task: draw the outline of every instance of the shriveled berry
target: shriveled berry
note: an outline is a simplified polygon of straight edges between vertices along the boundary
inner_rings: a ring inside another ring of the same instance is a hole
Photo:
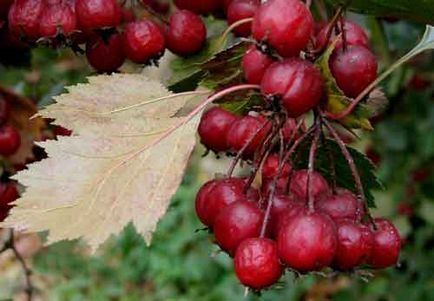
[[[118,68],[122,66],[126,58],[123,46],[123,40],[121,34],[115,33],[110,36],[107,41],[106,41],[100,37],[97,37],[89,41],[86,45],[86,56],[89,63],[96,71],[103,73],[105,72],[108,73],[117,71]]]
[[[167,48],[173,53],[184,56],[193,54],[201,50],[206,40],[207,31],[204,23],[199,16],[187,10],[178,10],[170,16],[169,27],[166,35],[167,41]]]
[[[10,114],[10,105],[9,101],[5,100],[4,98],[0,98],[0,126],[4,124],[8,119]]]
[[[354,221],[360,221],[364,214],[364,209],[362,203],[358,200],[357,196],[348,190],[340,189],[335,195],[331,195],[321,199],[316,203],[316,208],[326,214],[330,216],[333,220],[344,219],[348,219]]]
[[[234,261],[235,273],[242,284],[253,289],[258,290],[263,289],[276,283],[282,275],[283,270],[278,258],[276,243],[270,239],[264,238],[250,238],[242,242],[236,250]]]
[[[20,133],[13,127],[8,125],[4,125],[6,126],[0,127],[0,155],[3,156],[8,156],[12,155],[17,152],[21,144],[21,138]]]
[[[216,241],[220,247],[231,255],[234,255],[235,252],[240,243],[246,239],[259,236],[264,217],[264,213],[258,208],[256,203],[243,200],[232,203],[225,208],[217,215],[215,220],[214,229]]]
[[[345,20],[344,25],[345,36],[345,40],[347,45],[356,45],[360,46],[369,47],[369,41],[368,36],[363,28],[357,24],[351,21]],[[317,39],[316,43],[318,48],[323,48],[327,46],[327,42],[332,42],[336,37],[335,30],[332,29],[331,34],[329,41],[327,41],[327,34],[330,24],[322,27],[318,34],[316,39]],[[343,45],[342,36],[336,43],[336,48],[341,48]]]
[[[279,167],[280,163],[278,154],[273,153],[268,156],[263,164],[262,169],[262,176],[266,178],[273,178],[278,175],[279,171]],[[288,177],[292,170],[292,166],[288,163],[290,162],[285,162],[282,167],[279,176],[282,177]]]
[[[75,4],[75,8],[77,20],[80,29],[86,32],[88,32],[99,29],[110,28],[115,27],[119,25],[121,20],[121,12],[120,8],[115,0],[76,0]]]
[[[382,218],[378,218],[374,220],[377,230],[372,229],[374,238],[373,246],[372,250],[371,255],[368,260],[368,264],[374,268],[384,268],[389,267],[394,265],[398,262],[401,245],[401,239],[398,231],[395,227],[392,222],[387,219]]]
[[[124,30],[124,50],[128,59],[136,63],[143,64],[149,63],[151,60],[160,58],[165,51],[165,39],[160,27],[150,20],[141,20],[143,21],[138,21],[127,24]]]
[[[314,108],[320,101],[323,94],[323,90],[324,82],[320,72],[311,62],[297,58],[291,58],[283,61],[272,63],[267,69],[261,81],[261,91],[263,95],[279,99],[283,108],[287,111],[289,117],[298,117]]]
[[[186,9],[198,14],[207,14],[217,12],[222,6],[221,0],[175,0],[175,5],[180,9]]]
[[[373,236],[371,230],[366,225],[360,224],[356,224],[351,220],[341,220],[337,222],[337,229],[338,241],[336,253],[333,263],[333,266],[341,270],[349,270],[354,268],[365,262],[369,257],[371,253],[373,245]]]
[[[59,35],[69,36],[77,29],[75,12],[71,6],[65,2],[59,2],[59,3],[51,5],[44,9],[41,16],[40,25],[39,30],[42,37],[50,38]]]
[[[263,41],[276,51],[283,57],[298,56],[299,52],[306,47],[313,32],[314,22],[311,14],[304,3],[298,0],[269,0],[258,9],[254,17],[252,28],[253,37],[258,41]]]
[[[273,59],[269,56],[265,54],[260,51],[253,44],[248,50],[245,54],[242,61],[242,66],[245,78],[247,83],[254,84],[260,84],[262,80],[264,74],[267,68],[273,63]]]
[[[277,241],[278,247],[278,252],[281,259],[288,267],[304,272],[318,270],[329,265],[332,261],[335,255],[337,244],[337,237],[336,228],[333,222],[328,216],[316,212],[312,213],[307,213],[296,216],[289,222],[280,228]]]
[[[218,107],[213,107],[204,113],[199,124],[198,131],[202,144],[208,148],[216,152],[224,151],[228,150],[228,146],[226,141],[226,137],[229,129],[234,122],[239,118],[230,112]]]
[[[227,20],[229,25],[241,20],[249,18],[252,18],[260,6],[260,0],[235,0],[228,6],[227,13]],[[251,33],[251,29],[252,27],[251,22],[249,22],[238,26],[233,29],[234,34],[241,37],[248,37]]]
[[[308,170],[299,170],[292,174],[290,185],[290,192],[297,197],[302,200],[308,200]],[[313,190],[313,195],[315,200],[318,200],[329,195],[330,193],[330,189],[328,183],[320,173],[313,171],[311,179],[311,183]]]
[[[45,6],[44,1],[40,0],[16,0],[10,8],[8,16],[8,21],[9,29],[15,36],[19,37],[24,36],[26,39],[34,41],[40,37],[39,29],[40,19],[43,10]]]
[[[378,66],[376,58],[373,53],[363,46],[352,45],[345,48],[335,50],[330,59],[330,68],[338,86],[347,96],[355,98],[376,79]]]

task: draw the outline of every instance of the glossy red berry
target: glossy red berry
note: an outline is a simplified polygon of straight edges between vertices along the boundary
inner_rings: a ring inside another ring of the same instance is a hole
[[[76,0],[75,4],[75,8],[77,20],[80,29],[86,32],[95,31],[93,30],[115,27],[119,25],[121,20],[121,10],[119,6],[115,0]]]
[[[273,198],[269,221],[268,220],[267,232],[273,237],[277,237],[279,229],[282,225],[282,221],[280,219],[284,216],[283,218],[288,218],[289,214],[288,212],[291,212],[291,214],[295,214],[300,211],[303,206],[300,202],[292,197],[282,194],[276,194]],[[268,201],[263,205],[264,211],[268,204],[267,205]]]
[[[398,231],[395,227],[392,222],[386,219],[382,218],[375,219],[376,230],[372,229],[374,238],[372,251],[370,256],[368,260],[368,264],[374,268],[384,268],[389,267],[394,265],[398,262],[401,245],[401,239]]]
[[[335,255],[337,244],[337,237],[336,228],[333,222],[328,216],[317,213],[304,213],[294,217],[292,220],[280,228],[277,241],[278,245],[278,252],[281,259],[288,267],[304,272],[318,270],[329,265],[332,261]]]
[[[10,112],[10,105],[9,101],[5,100],[4,98],[0,98],[0,126],[4,124],[9,118]]]
[[[260,6],[260,0],[235,0],[228,6],[227,13],[227,20],[229,25],[241,20],[253,17]],[[251,22],[249,22],[238,26],[233,29],[234,34],[241,37],[248,37],[251,33],[251,29],[252,27]]]
[[[280,177],[288,177],[290,174],[292,170],[292,166],[287,162],[284,163],[281,169],[279,174],[279,167],[280,163],[278,154],[273,153],[268,156],[264,162],[262,168],[262,176],[265,178],[271,178],[271,179],[278,175],[278,173]]]
[[[354,268],[365,262],[369,257],[371,253],[373,245],[373,236],[371,230],[366,225],[360,224],[356,224],[351,220],[341,220],[337,222],[337,230],[338,240],[336,253],[333,264],[334,267],[340,270],[349,270]]]
[[[71,6],[65,2],[60,2],[55,4],[47,6],[43,11],[41,17],[39,26],[40,34],[43,37],[50,38],[59,35],[69,36],[71,34],[77,29],[75,12]]]
[[[41,15],[44,8],[45,8],[44,1],[40,0],[16,0],[10,8],[8,16],[8,21],[9,29],[15,36],[19,37],[23,36],[29,40],[35,40],[40,37],[39,26],[41,19]]]
[[[256,290],[260,290],[272,285],[278,281],[282,274],[283,270],[278,258],[276,243],[270,239],[262,238],[250,238],[242,242],[236,250],[234,261],[235,273],[242,284]]]
[[[126,25],[124,32],[124,50],[128,59],[136,63],[143,64],[147,64],[152,60],[161,57],[165,49],[165,39],[160,27],[150,20],[143,20],[141,21],[133,22]]]
[[[215,219],[214,230],[216,241],[220,247],[231,255],[233,255],[241,242],[248,238],[258,237],[259,236],[264,217],[264,213],[259,209],[256,203],[244,200],[235,202],[229,205],[220,212]]]
[[[239,118],[230,112],[218,107],[213,107],[204,113],[199,124],[198,131],[202,144],[206,146],[207,148],[216,152],[224,151],[228,151],[228,146],[226,141],[226,137],[229,129],[234,122]]]
[[[316,203],[316,209],[330,216],[333,220],[344,219],[348,219],[354,221],[360,221],[364,214],[364,209],[362,204],[360,200],[358,200],[357,196],[348,190],[340,189],[335,195],[331,195],[321,199]]]
[[[274,220],[271,220],[271,226],[270,224],[271,231],[270,231],[273,238],[278,238],[279,233],[280,229],[285,228],[287,224],[289,224],[296,217],[300,215],[307,214],[308,210],[302,203],[297,200],[292,198],[289,206],[280,211]]]
[[[247,83],[252,84],[260,84],[262,80],[264,74],[267,68],[273,63],[273,59],[269,56],[263,53],[256,48],[256,46],[252,45],[245,54],[242,61],[242,66],[245,78]]]
[[[290,185],[290,191],[293,195],[302,200],[308,200],[308,170],[299,170],[292,174]],[[311,178],[311,182],[313,190],[313,195],[315,200],[318,200],[329,195],[330,193],[330,189],[328,183],[320,173],[314,171]]]
[[[13,127],[8,125],[4,125],[6,126],[0,127],[0,155],[3,156],[8,156],[12,155],[17,152],[21,144],[21,138],[20,133]]]
[[[280,101],[282,106],[287,112],[289,117],[298,117],[314,108],[320,101],[323,94],[324,81],[319,70],[310,62],[296,58],[291,58],[280,62],[276,62],[270,65],[263,76],[261,83],[261,90],[262,94],[268,97],[277,97]]]
[[[121,67],[124,62],[126,58],[123,46],[123,40],[121,34],[115,33],[110,36],[107,41],[106,41],[100,37],[96,37],[88,42],[86,45],[86,56],[89,63],[97,72],[104,73],[108,73],[117,71],[119,67]]]
[[[347,45],[356,45],[360,46],[369,47],[369,41],[368,36],[363,28],[357,24],[353,22],[347,20],[344,22],[345,40]],[[336,37],[335,30],[332,29],[332,33],[330,37],[329,41],[327,41],[327,33],[329,30],[329,25],[327,25],[322,27],[318,34],[316,39],[317,39],[316,43],[318,48],[323,48],[327,46],[327,42],[332,42]],[[340,49],[343,45],[342,36],[337,42],[335,47]]]
[[[353,45],[346,48],[337,49],[332,55],[329,62],[331,71],[339,87],[347,96],[355,98],[370,84],[376,79],[378,66],[376,58],[367,48],[360,46]]]
[[[184,56],[193,54],[201,50],[205,43],[207,33],[205,25],[201,18],[197,15],[187,10],[179,10],[171,15],[169,22],[169,27],[166,35],[167,43],[167,48],[172,52],[179,55]]]
[[[254,38],[258,41],[263,41],[276,51],[283,57],[298,56],[300,51],[306,47],[313,32],[314,22],[311,14],[305,4],[298,0],[269,0],[258,9],[255,15],[252,27],[252,33]]]
[[[198,14],[207,14],[217,12],[222,6],[221,0],[175,0],[175,5],[180,9],[186,9]]]
[[[213,180],[206,182],[199,190],[196,196],[195,206],[196,212],[196,214],[203,224],[207,225],[211,225],[210,219],[211,219],[208,208],[208,203],[209,199],[208,198],[210,194],[211,191],[219,181],[217,180]]]
[[[271,123],[263,117],[244,116],[233,123],[232,124],[228,131],[226,139],[229,149],[235,152],[241,151],[246,144],[247,146],[244,151],[243,156],[245,158],[251,158],[256,150],[262,143],[266,137],[271,128]],[[249,143],[250,139],[252,141]]]

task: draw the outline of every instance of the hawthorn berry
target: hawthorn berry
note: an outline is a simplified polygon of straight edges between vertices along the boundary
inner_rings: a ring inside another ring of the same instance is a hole
[[[337,84],[344,94],[350,97],[355,98],[376,79],[378,66],[376,58],[373,53],[363,46],[351,45],[345,48],[336,49],[333,53],[329,62],[331,71],[335,79]]]
[[[355,45],[362,46],[368,48],[369,46],[369,41],[368,36],[363,28],[357,24],[351,21],[345,20],[343,28],[345,32],[345,39],[346,45]],[[332,28],[332,33],[328,42],[327,39],[327,34],[330,24],[322,27],[318,34],[316,38],[317,47],[321,49],[322,48],[326,47],[327,43],[333,41],[336,37],[335,31]],[[340,49],[343,45],[342,36],[336,43],[335,47]]]
[[[283,194],[276,194],[273,198],[272,203],[268,225],[267,233],[268,233],[274,237],[277,237],[279,230],[281,226],[281,222],[280,220],[283,215],[287,216],[283,218],[288,218],[288,213],[286,212],[291,212],[291,214],[295,214],[302,209],[303,205],[297,200],[293,197],[288,196]],[[263,206],[265,210],[268,202],[267,201]]]
[[[306,5],[299,0],[270,0],[262,4],[255,14],[252,26],[252,32],[254,39],[260,42],[264,42],[268,45],[283,57],[298,56],[300,51],[306,47],[313,32],[314,26],[313,18]]]
[[[308,197],[308,170],[299,170],[294,172],[292,176],[289,188],[291,193],[299,199],[307,201]],[[313,171],[311,179],[311,183],[313,190],[313,195],[315,200],[319,200],[324,197],[328,196],[330,194],[330,190],[329,186],[327,182],[321,174],[315,171]]]
[[[297,128],[297,123],[295,119],[291,118],[287,118],[282,128],[283,139],[285,143],[289,143],[291,139],[291,138],[295,139],[298,137],[297,133],[294,133],[294,132]]]
[[[131,22],[125,26],[124,33],[124,38],[123,42],[124,46],[124,50],[127,58],[136,63],[142,64],[146,64],[155,59],[157,59],[163,55],[165,48],[165,38],[159,26],[150,20],[143,20],[141,21]]]
[[[249,18],[252,18],[260,6],[260,0],[234,0],[229,4],[227,11],[227,21],[229,25],[241,20]],[[247,37],[251,34],[251,30],[252,26],[250,22],[238,26],[233,29],[233,33],[238,36],[243,37]]]
[[[169,27],[166,34],[167,44],[167,48],[172,52],[179,55],[184,56],[193,54],[201,50],[206,40],[207,31],[204,23],[199,16],[187,10],[179,10],[171,15],[169,22]]]
[[[238,117],[230,112],[218,107],[213,107],[205,112],[202,116],[201,120],[199,124],[198,131],[202,144],[208,148],[216,152],[224,151],[228,150],[226,138],[228,131],[231,126],[238,118]]]
[[[5,182],[0,182],[0,207],[10,207],[10,204],[19,198],[19,193],[16,185],[14,182],[10,182],[4,183]]]
[[[368,259],[368,263],[371,267],[376,268],[386,268],[394,265],[398,262],[401,245],[401,239],[398,231],[395,227],[392,222],[386,219],[382,218],[378,218],[374,220],[377,229],[371,229],[374,238],[372,251]]]
[[[316,208],[326,214],[330,216],[333,220],[344,219],[348,219],[354,221],[360,221],[364,214],[364,209],[362,203],[358,199],[356,195],[349,191],[344,189],[339,189],[335,195],[330,195],[318,200],[316,204]]]
[[[55,4],[47,6],[43,11],[41,15],[40,25],[39,23],[40,36],[47,38],[55,37],[59,35],[68,36],[73,33],[76,29],[76,18],[75,13],[71,6],[65,2],[60,2]]]
[[[45,8],[44,1],[40,0],[15,0],[10,8],[8,16],[8,23],[9,29],[15,36],[19,37],[23,37],[31,41],[37,40],[40,36],[39,26],[41,21],[41,15],[44,8]]]
[[[3,156],[8,156],[12,155],[17,152],[17,151],[21,145],[21,137],[19,132],[12,126],[8,125],[3,125],[5,126],[0,127],[0,155]]]
[[[121,34],[115,33],[110,36],[107,41],[100,37],[96,37],[90,40],[86,44],[86,56],[89,63],[97,72],[106,73],[114,72],[118,70],[118,68],[122,66],[126,58],[123,46],[123,40]]]
[[[275,153],[273,153],[268,156],[264,162],[262,168],[262,177],[267,178],[271,179],[278,175],[280,162],[279,159],[279,155]],[[292,166],[287,162],[285,162],[282,167],[281,171],[279,175],[281,177],[288,177],[290,174],[292,170]]]
[[[216,241],[218,245],[232,256],[241,242],[248,238],[258,237],[259,236],[264,217],[264,213],[259,209],[256,203],[246,200],[240,200],[229,205],[220,212],[215,219],[214,230]]]
[[[309,213],[301,213],[285,224],[280,228],[277,241],[279,257],[289,267],[304,272],[318,270],[329,265],[334,258],[337,246],[337,236],[335,224],[328,216],[315,212]]]
[[[2,125],[8,120],[10,112],[10,102],[3,98],[0,98],[0,126]]]
[[[267,68],[272,64],[274,60],[269,56],[263,53],[256,48],[253,44],[248,50],[243,57],[242,62],[242,66],[245,78],[247,83],[252,84],[260,84],[262,80],[264,74]]]
[[[203,224],[207,225],[210,224],[210,219],[208,207],[208,197],[210,192],[215,186],[218,182],[218,180],[211,180],[207,182],[199,189],[199,190],[196,196],[195,206],[196,212],[196,214]]]
[[[80,29],[85,32],[89,32],[100,29],[111,28],[115,27],[119,25],[121,20],[121,10],[119,6],[115,0],[75,0],[75,10],[78,24]]]
[[[271,64],[266,70],[261,82],[261,90],[262,94],[269,98],[275,98],[279,100],[282,106],[287,112],[289,117],[298,117],[314,108],[320,101],[323,94],[324,81],[319,70],[310,62],[297,58],[291,58]]]
[[[271,231],[270,232],[273,238],[278,238],[279,233],[280,229],[285,228],[288,223],[292,222],[293,219],[298,216],[307,213],[308,209],[300,202],[297,199],[291,198],[291,202],[287,204],[286,208],[284,208],[277,214],[275,214],[274,220],[270,220],[270,227]]]
[[[221,0],[174,0],[176,6],[180,9],[185,9],[193,12],[199,14],[208,14],[213,13],[218,11],[222,6]]]
[[[263,289],[276,283],[283,273],[283,269],[279,261],[276,244],[274,241],[266,238],[250,238],[245,240],[240,244],[235,253],[234,262],[235,273],[242,284],[253,289],[258,290]]]
[[[287,193],[290,180],[289,177],[279,177],[277,180],[275,188],[275,193],[279,194],[283,194]],[[262,194],[264,197],[268,197],[270,192],[273,185],[274,179],[272,178],[265,178],[265,176],[262,180],[261,190]]]

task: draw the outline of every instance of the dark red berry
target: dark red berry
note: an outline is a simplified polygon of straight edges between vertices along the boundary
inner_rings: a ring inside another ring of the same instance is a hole
[[[199,16],[187,10],[177,10],[170,18],[170,24],[166,35],[167,41],[167,48],[173,53],[184,56],[193,54],[201,50],[206,40],[207,31],[204,23]]]
[[[395,227],[392,222],[386,219],[382,218],[375,219],[376,230],[372,229],[374,238],[372,251],[370,256],[368,260],[368,264],[374,268],[384,268],[389,267],[394,265],[398,262],[401,245],[401,239],[398,231]]]
[[[273,198],[269,221],[268,222],[267,232],[273,237],[277,237],[279,230],[281,226],[281,222],[280,220],[283,215],[287,215],[283,218],[288,218],[289,211],[291,214],[295,214],[300,211],[303,206],[299,201],[293,198],[286,195],[280,194],[276,194]],[[263,205],[264,211],[268,204],[267,205],[268,201]]]
[[[207,14],[217,12],[222,6],[221,0],[175,0],[174,2],[179,9],[186,9],[198,14]]]
[[[244,56],[242,62],[242,67],[244,72],[244,76],[247,83],[254,84],[260,84],[262,80],[264,74],[267,68],[273,63],[273,59],[269,56],[265,54],[260,51],[253,45],[248,50]]]
[[[292,174],[290,185],[290,192],[298,198],[302,200],[308,200],[308,170],[299,170]],[[330,193],[330,189],[328,183],[320,173],[313,171],[311,179],[311,183],[313,190],[313,195],[315,200],[318,200],[329,195]]]
[[[302,213],[297,216],[280,228],[277,242],[278,244],[278,252],[281,259],[288,267],[304,272],[318,270],[329,265],[332,261],[335,255],[337,244],[337,237],[336,228],[333,222],[328,216],[317,213]]]
[[[10,112],[10,105],[9,101],[5,100],[4,98],[0,98],[0,126],[4,124],[9,118]]]
[[[301,202],[296,199],[292,199],[288,206],[280,212],[278,214],[274,220],[270,220],[271,226],[270,224],[271,231],[270,231],[273,238],[277,238],[279,233],[280,229],[284,228],[289,223],[296,217],[303,214],[307,214],[308,210]]]
[[[324,83],[320,72],[311,62],[297,58],[292,58],[282,61],[273,63],[269,66],[264,75],[261,82],[261,90],[262,94],[268,97],[276,97],[280,100],[283,107],[287,112],[290,117],[298,117],[314,108],[320,101],[323,94],[323,89]]]
[[[42,37],[50,38],[59,35],[69,36],[71,34],[77,29],[76,24],[76,18],[75,13],[72,7],[68,4],[64,2],[59,2],[59,3],[47,6],[43,11],[41,17],[39,30]]]
[[[256,290],[260,290],[272,285],[278,281],[282,274],[283,270],[278,258],[276,243],[270,239],[262,238],[250,238],[242,242],[236,250],[234,261],[235,273],[242,284]]]
[[[337,222],[337,229],[338,241],[336,253],[333,264],[333,266],[340,270],[349,270],[354,268],[365,262],[369,257],[371,253],[373,245],[373,237],[372,233],[368,227],[362,224],[356,224],[351,220],[341,220]]]
[[[21,144],[21,138],[20,134],[15,128],[11,126],[6,125],[2,127],[0,127],[0,155],[3,156],[8,156],[12,155],[17,152]]]
[[[230,112],[218,107],[213,107],[204,113],[199,124],[198,131],[202,144],[208,148],[216,152],[224,151],[228,151],[228,146],[226,141],[226,137],[229,129],[234,122],[239,118]]]
[[[23,36],[29,40],[35,40],[40,37],[39,26],[41,19],[40,20],[43,9],[45,8],[44,1],[40,0],[16,0],[10,8],[8,16],[8,21],[9,29],[15,36],[19,37]]]
[[[263,164],[262,169],[262,176],[266,178],[273,178],[278,175],[279,171],[279,167],[280,163],[278,154],[270,154],[266,159]],[[288,177],[290,174],[292,170],[292,166],[287,162],[285,162],[282,167],[279,176],[282,177]]]
[[[124,48],[127,58],[136,63],[143,64],[149,63],[150,60],[159,58],[164,53],[165,47],[165,39],[160,27],[150,20],[143,20],[141,21],[133,22],[126,25],[124,32]]]
[[[312,16],[305,4],[298,0],[269,0],[258,9],[254,17],[252,28],[253,37],[258,41],[264,41],[275,50],[283,57],[298,56],[300,51],[306,47],[313,32],[314,24]]]
[[[360,221],[364,214],[364,209],[362,204],[360,200],[358,200],[357,196],[347,190],[341,189],[334,195],[328,196],[319,200],[316,204],[316,208],[324,213],[328,214],[331,218],[335,220],[342,219],[348,219],[354,221]]]
[[[89,41],[86,45],[86,56],[89,63],[96,71],[103,73],[108,73],[117,71],[119,67],[121,67],[124,62],[126,58],[123,46],[123,40],[121,34],[115,33],[110,36],[106,42],[102,37],[97,37]]]
[[[366,48],[361,46],[352,45],[345,48],[338,49],[334,51],[329,62],[331,71],[339,87],[347,96],[355,98],[368,86],[377,78],[377,69],[378,67],[376,58],[373,53]]]
[[[196,196],[195,206],[196,212],[196,213],[201,222],[206,225],[210,225],[211,223],[210,221],[211,219],[208,208],[208,199],[210,191],[213,189],[218,182],[218,180],[211,180],[206,183],[201,187]]]
[[[110,28],[115,27],[119,25],[121,20],[121,11],[119,6],[115,0],[76,0],[75,4],[75,8],[77,20],[79,26],[82,31],[88,32],[99,29]]]
[[[260,0],[235,0],[228,6],[227,13],[227,20],[229,25],[241,20],[249,18],[252,18],[260,6]],[[238,36],[244,37],[248,37],[251,33],[251,29],[252,27],[251,22],[249,22],[238,26],[233,29],[234,34]]]
[[[228,11],[226,10],[230,7],[228,6],[235,0],[223,0],[223,8],[226,13]]]
[[[344,22],[345,40],[347,45],[356,45],[360,46],[369,47],[369,40],[367,35],[363,28],[357,24],[353,22],[347,20]],[[331,43],[336,37],[335,30],[332,29],[332,33],[329,41],[327,39],[327,33],[329,29],[329,25],[325,25],[319,32],[316,39],[317,39],[316,43],[318,48],[323,48],[327,46],[327,42]],[[343,45],[342,36],[337,42],[335,47],[340,49]]]
[[[258,208],[256,203],[244,200],[235,202],[229,205],[220,212],[215,219],[214,228],[216,242],[220,247],[231,255],[233,255],[241,242],[248,238],[259,237],[260,232],[264,217],[264,213]]]
[[[228,131],[226,139],[229,149],[235,152],[241,151],[246,144],[247,146],[244,151],[243,156],[245,158],[251,158],[257,148],[261,146],[271,128],[271,123],[263,117],[244,116],[233,123],[232,124]],[[252,141],[249,143],[250,139]]]

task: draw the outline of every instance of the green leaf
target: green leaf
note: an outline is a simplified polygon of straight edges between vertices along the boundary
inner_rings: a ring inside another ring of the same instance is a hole
[[[327,0],[331,3],[344,6],[353,11],[364,14],[373,15],[380,17],[390,17],[407,19],[429,24],[434,24],[434,0]]]

